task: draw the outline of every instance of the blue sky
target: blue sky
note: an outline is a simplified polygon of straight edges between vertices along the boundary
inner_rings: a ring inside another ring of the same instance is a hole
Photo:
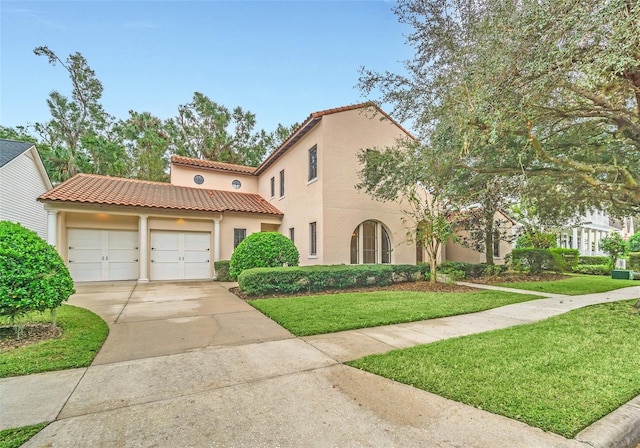
[[[81,52],[105,87],[102,102],[106,111],[118,118],[127,118],[129,110],[147,111],[163,119],[176,116],[178,105],[188,103],[196,90],[228,108],[239,106],[256,114],[259,127],[271,132],[279,122],[287,125],[305,120],[311,112],[365,101],[356,87],[359,66],[380,70],[402,71],[401,61],[412,56],[404,38],[410,30],[398,22],[392,11],[394,3],[380,0],[352,1],[49,1],[41,2],[0,0],[0,124],[8,127],[49,120],[46,98],[51,90],[70,93],[70,82],[63,67],[50,65],[45,57],[34,56],[33,49],[44,44],[64,59],[73,52]]]

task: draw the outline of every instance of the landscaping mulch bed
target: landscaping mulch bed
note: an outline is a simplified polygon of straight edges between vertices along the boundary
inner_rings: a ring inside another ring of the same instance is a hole
[[[474,283],[485,284],[506,283],[527,282],[554,281],[566,279],[571,277],[563,274],[545,273],[536,275],[517,273],[509,273],[496,277],[480,278],[476,279],[464,280],[465,282]]]
[[[13,326],[0,326],[0,353],[6,351],[58,337],[62,334],[62,329],[54,324],[41,322],[43,323],[28,323],[23,325],[22,333],[19,338]]]
[[[458,293],[471,292],[478,292],[476,288],[461,286],[451,283],[433,283],[426,281],[419,281],[415,282],[404,282],[382,287],[383,286],[377,286],[358,288],[354,288],[339,290],[329,290],[316,292],[312,292],[292,294],[285,294],[262,296],[253,296],[249,297],[236,287],[230,289],[230,292],[244,300],[250,300],[270,298],[280,298],[298,296],[304,296],[330,294],[348,293],[357,292],[392,291],[413,291],[436,292],[454,292]]]

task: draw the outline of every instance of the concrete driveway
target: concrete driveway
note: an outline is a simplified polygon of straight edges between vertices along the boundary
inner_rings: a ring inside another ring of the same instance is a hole
[[[69,303],[94,310],[110,324],[110,335],[91,367],[0,380],[0,421],[5,428],[47,421],[53,422],[27,443],[26,447],[147,447],[495,447],[577,447],[586,445],[514,421],[342,365],[317,347],[295,337],[227,291],[223,284],[211,283],[119,283],[80,285]]]

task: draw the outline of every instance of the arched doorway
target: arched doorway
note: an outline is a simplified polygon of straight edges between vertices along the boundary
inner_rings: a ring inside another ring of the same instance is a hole
[[[392,246],[388,231],[381,222],[372,220],[367,220],[358,225],[352,233],[350,247],[350,264],[362,264],[391,263],[391,258]]]

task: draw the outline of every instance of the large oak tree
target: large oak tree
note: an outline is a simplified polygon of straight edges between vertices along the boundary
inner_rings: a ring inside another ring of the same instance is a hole
[[[450,150],[460,156],[460,165],[476,172],[522,177],[521,192],[532,197],[540,210],[574,213],[591,206],[612,206],[621,213],[640,212],[640,0],[401,0],[395,10],[401,21],[414,27],[407,41],[415,48],[415,57],[405,63],[406,73],[379,73],[363,69],[359,83],[365,94],[380,93],[379,99],[394,106],[393,113],[402,120],[412,120],[427,149],[438,136],[453,132],[457,135],[449,141]]]

